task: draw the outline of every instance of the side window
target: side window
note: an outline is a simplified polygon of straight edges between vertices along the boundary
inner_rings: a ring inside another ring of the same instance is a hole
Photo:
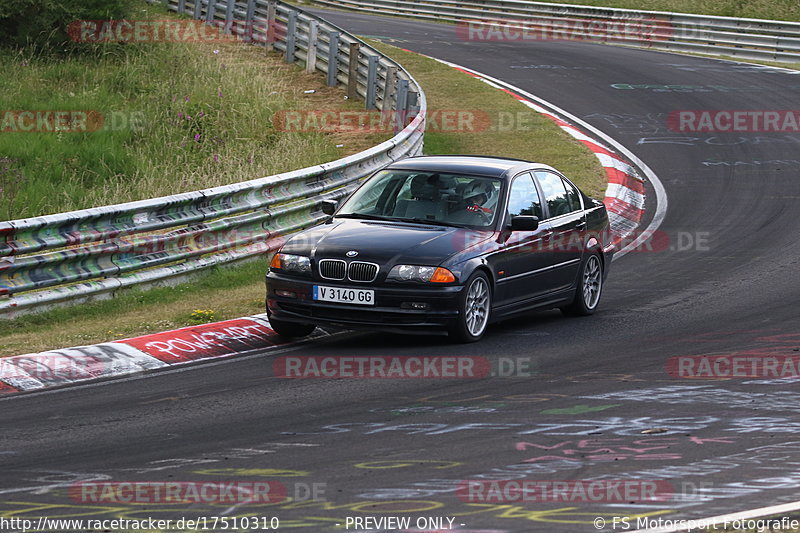
[[[530,173],[524,173],[514,178],[509,194],[509,198],[508,211],[510,216],[521,215],[531,215],[536,216],[542,219],[542,213],[541,202],[536,188]]]
[[[548,208],[550,217],[555,217],[567,214],[572,211],[564,182],[558,175],[545,171],[536,171],[536,176],[542,189]]]
[[[582,209],[580,195],[578,191],[572,184],[565,180],[562,180],[566,188],[567,192],[567,196],[569,200],[571,208],[571,211],[577,211]]]

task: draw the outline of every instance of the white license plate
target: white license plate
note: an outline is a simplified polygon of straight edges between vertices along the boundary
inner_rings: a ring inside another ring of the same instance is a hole
[[[374,291],[372,290],[321,286],[313,285],[313,299],[319,301],[365,305],[374,305]]]

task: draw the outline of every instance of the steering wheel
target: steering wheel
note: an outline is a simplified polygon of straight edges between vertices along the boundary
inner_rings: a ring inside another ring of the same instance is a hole
[[[481,207],[476,204],[472,204],[474,205],[467,208],[468,212],[479,214],[483,218],[483,222],[487,225],[491,223],[492,218],[490,214],[488,213]]]

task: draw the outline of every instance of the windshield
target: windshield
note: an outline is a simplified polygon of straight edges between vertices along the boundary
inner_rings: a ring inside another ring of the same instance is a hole
[[[344,203],[336,216],[359,218],[412,221],[443,225],[488,227],[493,224],[496,214],[501,181],[495,178],[479,177],[433,172],[406,170],[382,170],[372,178]]]

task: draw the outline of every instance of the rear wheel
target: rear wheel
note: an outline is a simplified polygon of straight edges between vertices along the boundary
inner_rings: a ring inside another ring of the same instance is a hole
[[[316,328],[316,326],[312,324],[304,324],[282,321],[269,317],[270,327],[279,335],[283,337],[293,338],[309,336]]]
[[[482,337],[488,324],[491,307],[491,290],[487,276],[481,271],[475,271],[467,281],[459,299],[459,315],[456,322],[449,330],[449,335],[452,340],[460,343],[475,342]]]
[[[603,270],[602,263],[598,254],[592,252],[583,264],[579,277],[574,300],[567,306],[560,309],[565,315],[572,316],[587,316],[593,314],[598,307],[603,285]]]

